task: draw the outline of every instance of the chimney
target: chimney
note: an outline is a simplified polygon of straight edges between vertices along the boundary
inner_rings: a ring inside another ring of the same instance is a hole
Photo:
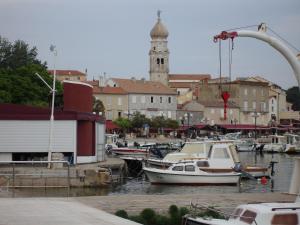
[[[144,76],[142,79],[141,77],[141,80],[144,84],[146,82]]]
[[[99,87],[103,87],[104,85],[104,81],[102,80],[104,80],[103,76],[100,75],[99,78],[99,84],[98,82]]]
[[[103,87],[106,86],[106,72],[104,72],[103,75],[104,79],[103,77]]]

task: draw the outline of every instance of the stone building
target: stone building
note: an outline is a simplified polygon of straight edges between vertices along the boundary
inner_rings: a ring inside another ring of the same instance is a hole
[[[178,96],[181,96],[188,95],[188,93],[193,91],[195,88],[197,83],[202,82],[205,80],[207,80],[211,79],[211,75],[207,74],[169,74],[169,78],[168,76],[169,82],[169,87],[175,89],[177,92]]]
[[[196,97],[198,100],[211,102],[216,101],[222,101],[221,92],[228,91],[230,95],[229,101],[235,104],[240,108],[240,112],[238,118],[232,118],[238,120],[242,124],[252,124],[256,121],[257,124],[262,125],[267,125],[269,121],[269,112],[268,108],[269,102],[269,92],[268,83],[264,82],[257,82],[251,81],[237,80],[229,83],[225,83],[221,85],[216,83],[204,83],[198,85],[199,93]],[[231,122],[228,116],[227,124]]]
[[[135,112],[139,112],[149,118],[159,116],[164,116],[171,119],[176,119],[176,113],[177,105],[176,92],[168,87],[164,85],[159,82],[147,81],[144,79],[138,80],[134,78],[130,79],[111,78],[107,81],[107,85],[111,87],[118,87],[123,89],[128,95],[128,107],[125,111],[124,114],[129,117]]]
[[[86,73],[83,73],[77,70],[56,70],[56,80],[60,81],[61,82],[65,80],[76,81],[78,81],[83,82],[87,80],[87,76]],[[54,70],[48,70],[48,71],[52,77],[54,74]]]
[[[107,86],[103,87],[99,86],[94,86],[93,93],[94,97],[97,99],[101,100],[105,108],[105,116],[106,120],[115,120],[120,117],[126,117],[128,113],[128,93],[121,88],[119,87],[111,87]]]
[[[185,125],[189,126],[196,125],[202,123],[203,123],[205,107],[201,104],[198,102],[194,100],[186,102],[183,104],[178,105],[177,110],[177,118],[176,118],[180,125]]]
[[[214,125],[215,124],[239,124],[240,122],[240,110],[238,106],[233,102],[231,100],[228,104],[227,113],[227,118],[225,121],[224,116],[224,105],[223,101],[219,100],[217,100],[213,101],[213,100],[208,101],[202,100],[204,101],[199,101],[199,104],[201,104],[204,110],[202,122],[206,124]]]
[[[286,101],[286,92],[281,87],[276,84],[269,81],[259,76],[254,76],[256,77],[251,77],[246,80],[251,81],[265,82],[268,83],[269,89],[269,121],[275,120],[276,123],[279,123],[281,118],[280,117],[281,114],[287,111],[286,106],[287,102]]]

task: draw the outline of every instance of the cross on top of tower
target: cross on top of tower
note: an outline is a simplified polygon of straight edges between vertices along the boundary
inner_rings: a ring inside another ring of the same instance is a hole
[[[161,10],[158,10],[157,13],[158,19],[160,19]]]

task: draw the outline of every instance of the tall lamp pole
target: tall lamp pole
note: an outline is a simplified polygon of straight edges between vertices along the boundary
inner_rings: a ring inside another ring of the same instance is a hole
[[[53,80],[52,91],[52,99],[51,108],[50,125],[49,143],[48,156],[48,161],[51,162],[52,157],[53,145],[53,134],[54,116],[54,109],[56,86],[55,84],[56,80],[56,59],[57,53],[56,46],[52,45],[50,47],[50,51],[53,52],[54,56]],[[49,169],[51,166],[51,164],[49,162],[48,167]]]
[[[187,114],[186,112],[184,116],[187,120],[188,130],[188,136],[190,132],[189,128],[190,130],[190,117],[193,117],[193,114],[189,112],[187,112]]]
[[[252,116],[253,117],[254,117],[255,128],[255,132],[254,137],[256,141],[257,135],[257,117],[259,117],[259,113],[256,112],[258,111],[255,111]]]

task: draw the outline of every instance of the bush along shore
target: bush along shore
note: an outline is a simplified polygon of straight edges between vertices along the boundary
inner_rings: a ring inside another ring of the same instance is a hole
[[[142,210],[139,215],[135,215],[129,216],[127,212],[124,210],[119,210],[115,212],[115,215],[130,220],[146,225],[180,225],[182,221],[182,217],[188,214],[194,217],[199,216],[203,217],[220,218],[224,218],[222,215],[216,212],[211,210],[208,208],[204,210],[198,211],[192,210],[185,207],[181,207],[179,208],[175,205],[171,205],[168,210],[168,214],[166,215],[162,215],[149,208]],[[213,207],[209,207],[212,208],[213,210]]]

